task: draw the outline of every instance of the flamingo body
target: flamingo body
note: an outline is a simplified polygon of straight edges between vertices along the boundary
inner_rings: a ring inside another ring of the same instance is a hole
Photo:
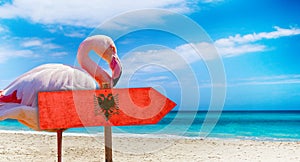
[[[78,68],[74,68],[70,66],[61,64],[46,64],[35,68],[24,74],[18,78],[0,93],[0,121],[7,118],[16,119],[22,123],[34,129],[38,129],[37,124],[36,116],[37,112],[37,93],[40,91],[50,91],[80,89],[96,89],[96,84],[94,80],[88,73],[83,70]],[[24,111],[24,113],[20,113],[20,111]]]

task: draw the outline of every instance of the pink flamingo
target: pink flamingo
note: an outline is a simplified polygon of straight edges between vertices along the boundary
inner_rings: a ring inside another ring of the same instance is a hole
[[[35,130],[39,130],[37,119],[37,93],[40,91],[45,91],[89,89],[96,89],[94,78],[101,88],[103,83],[108,83],[114,86],[120,77],[122,70],[119,58],[116,53],[116,48],[114,43],[111,38],[103,35],[95,35],[97,36],[92,36],[84,40],[79,47],[77,57],[79,63],[83,69],[60,64],[47,64],[39,66],[22,75],[18,78],[2,91],[0,91],[0,120],[9,119],[15,119],[27,126]],[[112,72],[112,77],[88,57],[89,50],[93,50],[110,65]]]
[[[47,64],[39,66],[23,74],[2,91],[0,91],[0,120],[11,119],[16,119],[21,123],[35,130],[40,130],[38,126],[37,99],[37,93],[40,91],[72,90],[85,89],[96,89],[95,79],[101,88],[102,84],[107,83],[113,86],[118,82],[122,71],[120,61],[116,53],[116,48],[114,43],[111,38],[103,35],[90,36],[82,42],[78,50],[77,58],[79,63],[82,68],[73,67],[61,64]],[[88,53],[93,50],[103,59],[109,64],[112,71],[112,77],[105,71],[89,58]]]

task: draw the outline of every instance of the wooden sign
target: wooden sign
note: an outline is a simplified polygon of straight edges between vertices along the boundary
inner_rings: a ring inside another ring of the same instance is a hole
[[[39,92],[38,96],[39,114],[39,127],[44,130],[55,129],[63,129],[76,127],[93,126],[116,126],[131,125],[154,124],[158,122],[170,111],[177,105],[174,102],[164,96],[153,88],[125,88],[121,89],[112,89],[90,90],[63,91],[47,92]]]

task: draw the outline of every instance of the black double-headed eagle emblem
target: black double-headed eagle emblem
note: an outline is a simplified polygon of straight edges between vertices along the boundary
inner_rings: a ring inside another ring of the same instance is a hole
[[[94,99],[95,103],[95,107],[94,111],[96,116],[99,115],[104,115],[104,116],[107,122],[113,114],[119,114],[118,99],[118,94],[114,95],[111,93],[110,93],[106,96],[103,94],[99,94],[97,97],[95,94]]]

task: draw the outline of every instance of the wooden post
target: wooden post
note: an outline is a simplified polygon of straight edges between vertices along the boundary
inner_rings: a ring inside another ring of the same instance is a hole
[[[112,134],[111,127],[109,126],[105,126],[104,128],[104,132],[105,148],[105,162],[112,162]]]
[[[57,130],[57,154],[58,162],[61,162],[61,158],[62,148],[62,136],[63,130],[59,129],[61,130]]]
[[[112,131],[111,126],[105,126],[104,129],[104,134],[105,150],[105,162],[110,162],[114,161],[112,159]],[[111,88],[110,84],[108,83],[103,83],[102,86],[103,89],[106,89]]]

